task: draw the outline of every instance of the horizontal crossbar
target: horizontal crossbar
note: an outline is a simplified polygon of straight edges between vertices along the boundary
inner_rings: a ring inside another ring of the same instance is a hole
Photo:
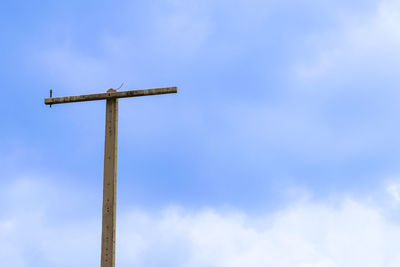
[[[65,103],[78,102],[90,101],[99,100],[103,100],[115,98],[119,98],[136,97],[154,95],[177,93],[177,87],[166,87],[162,88],[158,88],[138,90],[123,91],[119,92],[118,91],[95,94],[81,95],[73,96],[59,97],[55,97],[45,98],[45,105],[52,105]]]

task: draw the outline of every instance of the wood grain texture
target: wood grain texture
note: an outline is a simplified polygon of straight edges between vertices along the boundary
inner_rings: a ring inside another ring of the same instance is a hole
[[[117,149],[118,127],[118,99],[122,98],[155,95],[177,93],[177,87],[165,87],[161,88],[157,88],[138,90],[123,91],[119,92],[113,89],[109,89],[106,93],[83,95],[60,97],[52,97],[52,91],[49,98],[45,98],[45,104],[50,106],[57,104],[88,101],[101,100],[106,100],[106,117],[105,140],[104,163],[103,199],[102,214],[101,261],[101,267],[115,267],[115,253],[116,231],[116,207],[117,173]]]
[[[114,98],[115,99],[108,99],[106,105],[106,117],[105,140],[104,165],[103,201],[102,216],[102,231],[101,254],[101,267],[115,267],[115,251],[116,229],[116,203],[117,169],[117,147],[118,125],[118,99]]]
[[[65,103],[80,102],[100,100],[104,100],[116,98],[138,97],[142,96],[157,95],[166,94],[177,93],[177,87],[164,87],[162,88],[157,88],[136,90],[122,91],[118,92],[114,90],[110,90],[105,93],[94,94],[71,96],[59,97],[55,97],[45,98],[45,105],[52,105]]]

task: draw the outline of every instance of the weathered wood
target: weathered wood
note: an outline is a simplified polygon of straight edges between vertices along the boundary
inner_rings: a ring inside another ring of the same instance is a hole
[[[108,99],[106,105],[106,117],[105,140],[104,169],[103,197],[102,220],[102,231],[101,254],[101,267],[115,267],[115,248],[116,226],[116,190],[117,182],[116,178],[117,172],[117,143],[118,121],[118,101],[117,97],[112,99]]]
[[[112,88],[105,93],[52,98],[52,91],[49,98],[45,98],[45,104],[50,106],[56,104],[87,101],[102,100],[106,100],[106,118],[105,141],[104,164],[103,202],[102,213],[102,232],[101,255],[101,267],[115,267],[115,247],[116,225],[116,185],[117,163],[117,149],[118,115],[118,98],[134,97],[143,96],[164,94],[177,93],[177,87],[166,87],[162,88],[158,88],[139,90],[124,91],[118,92]]]
[[[112,91],[110,90],[105,93],[94,94],[82,95],[73,96],[59,97],[55,97],[45,98],[45,105],[52,105],[65,103],[78,102],[90,101],[99,100],[104,100],[116,98],[138,97],[142,96],[157,95],[164,94],[177,93],[177,87],[165,87],[163,88],[157,88],[138,90],[122,91],[118,92],[114,90]]]

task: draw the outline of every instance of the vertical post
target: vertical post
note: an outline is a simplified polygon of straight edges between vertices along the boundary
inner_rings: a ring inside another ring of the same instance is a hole
[[[124,91],[118,92],[112,88],[105,93],[59,97],[52,98],[52,90],[50,90],[50,98],[45,98],[45,105],[52,105],[66,103],[91,101],[98,100],[106,100],[106,116],[105,139],[104,172],[103,195],[102,220],[101,260],[101,267],[115,267],[115,257],[116,213],[116,184],[117,162],[117,149],[118,115],[118,98],[134,97],[165,94],[177,93],[177,87],[165,87],[163,88],[158,88]]]
[[[103,204],[102,213],[102,233],[101,256],[101,267],[115,267],[115,246],[116,212],[116,183],[117,161],[117,139],[118,117],[118,98],[112,98],[107,100],[106,109],[105,147],[104,164]],[[107,92],[114,92],[116,91],[111,89]]]

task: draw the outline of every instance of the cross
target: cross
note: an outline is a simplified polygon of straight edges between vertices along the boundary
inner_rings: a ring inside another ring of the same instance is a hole
[[[115,252],[116,208],[116,182],[117,160],[117,139],[118,117],[118,99],[122,98],[155,95],[177,93],[177,87],[166,87],[162,88],[157,88],[140,90],[118,91],[114,89],[110,89],[105,93],[72,96],[60,97],[52,97],[52,91],[50,91],[50,97],[45,99],[45,105],[51,105],[75,102],[81,102],[99,100],[106,100],[106,115],[105,138],[104,167],[103,199],[102,216],[102,228],[101,251],[101,267],[115,267]]]

